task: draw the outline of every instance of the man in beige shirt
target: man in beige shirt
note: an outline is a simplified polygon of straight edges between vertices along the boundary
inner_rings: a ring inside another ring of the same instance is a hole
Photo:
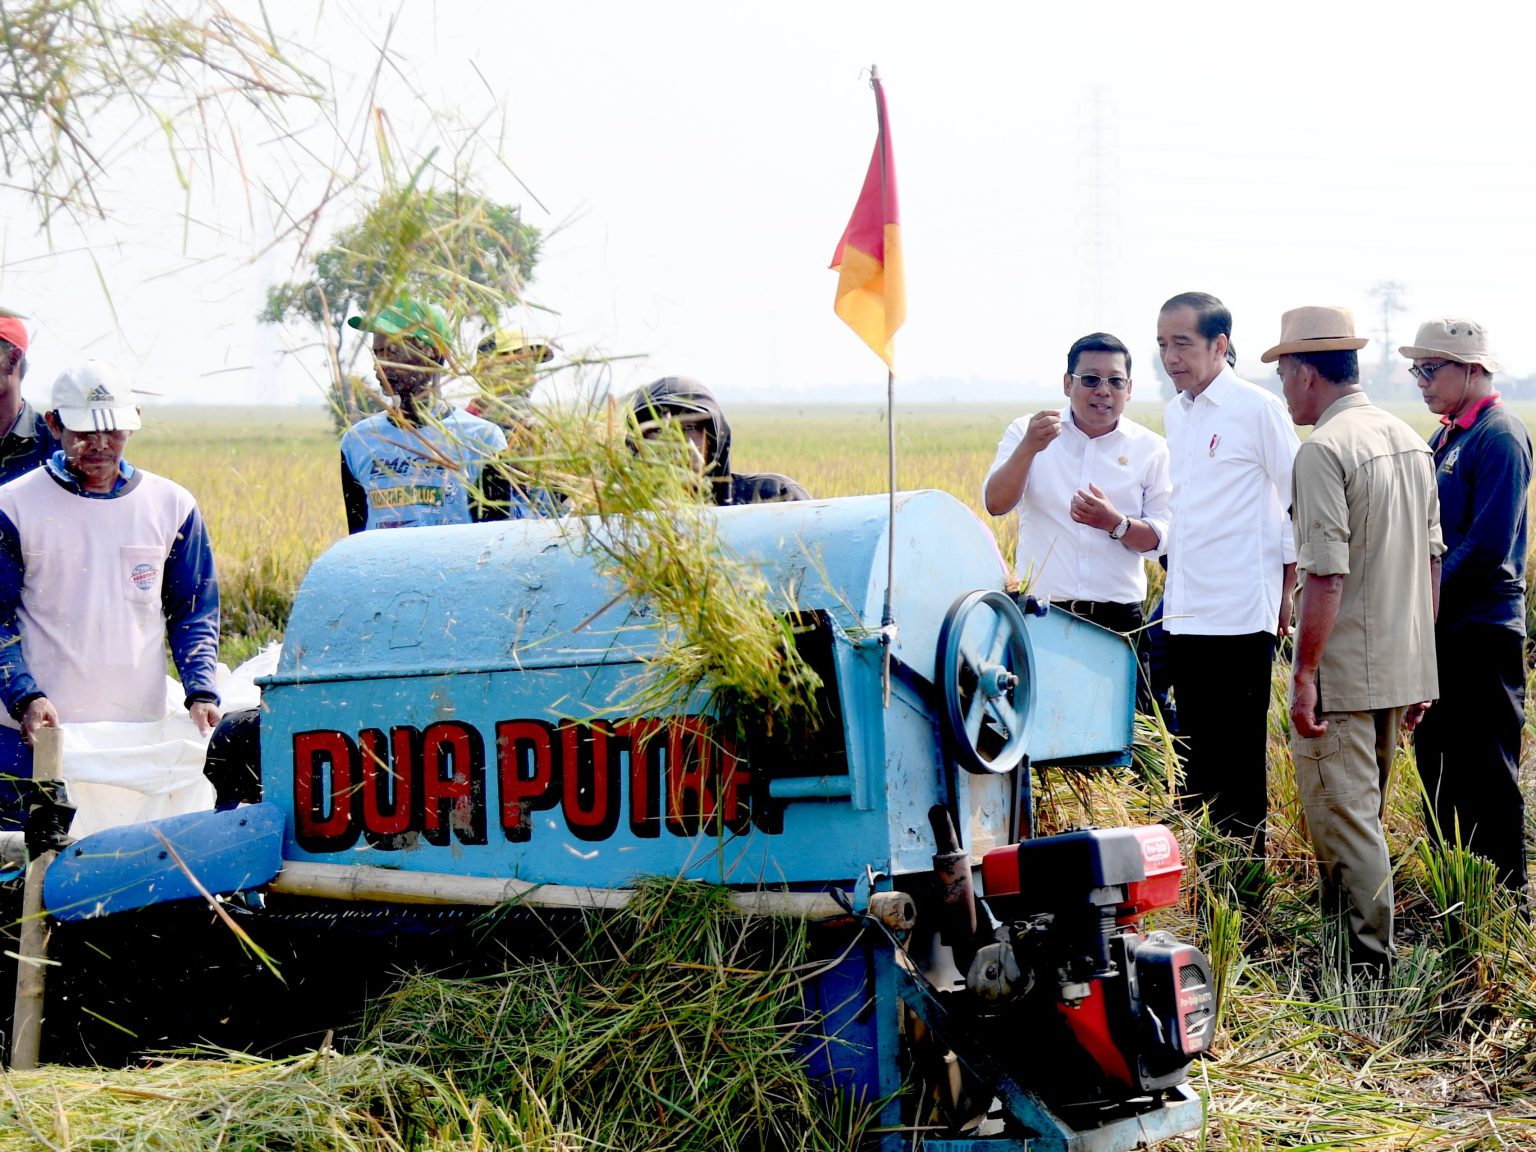
[[[1302,594],[1292,670],[1292,750],[1297,783],[1322,877],[1325,900],[1347,907],[1351,962],[1382,971],[1391,958],[1393,902],[1392,873],[1382,823],[1400,727],[1411,730],[1438,693],[1434,632],[1442,544],[1433,458],[1410,426],[1371,403],[1359,384],[1357,350],[1368,342],[1354,335],[1352,315],[1343,308],[1305,307],[1284,314],[1280,344],[1264,353],[1263,362],[1275,362],[1293,422],[1315,427],[1294,461],[1292,518],[1297,540],[1298,585]]]

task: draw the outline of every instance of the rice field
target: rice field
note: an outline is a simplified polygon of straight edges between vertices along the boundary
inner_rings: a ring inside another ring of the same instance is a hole
[[[1139,772],[1079,776],[1050,772],[1037,799],[1043,827],[1165,819],[1176,824],[1192,858],[1186,904],[1162,924],[1198,942],[1211,958],[1224,995],[1215,1058],[1194,1065],[1191,1078],[1209,1102],[1205,1130],[1169,1146],[1193,1149],[1492,1149],[1536,1147],[1536,940],[1477,859],[1425,845],[1411,755],[1401,755],[1387,824],[1397,878],[1401,963],[1386,986],[1341,979],[1329,959],[1342,944],[1335,926],[1319,912],[1317,886],[1287,750],[1283,669],[1278,669],[1271,721],[1271,823],[1265,916],[1244,921],[1231,897],[1231,852],[1175,811],[1160,733],[1144,725]],[[536,1093],[490,1101],[464,1085],[465,1067],[406,1058],[415,1017],[377,1051],[275,1063],[238,1059],[191,1066],[175,1062],[129,1073],[54,1069],[0,1079],[0,1149],[283,1147],[593,1147]],[[153,411],[129,458],[184,483],[200,500],[218,552],[225,597],[224,657],[232,663],[277,635],[308,563],[344,532],[335,441],[323,412]],[[885,490],[885,414],[869,408],[733,408],[737,468],[785,472],[822,497]],[[998,438],[1016,411],[912,406],[897,413],[898,487],[946,489],[974,508]],[[152,1130],[149,1114],[179,1115],[167,1101],[186,1103],[188,1120],[217,1135],[218,1118],[242,1139],[137,1141],[123,1132]],[[472,1020],[484,988],[462,1003],[438,1002],[445,989],[416,989],[439,1021]],[[334,1121],[319,1122],[307,1101],[328,1095],[345,1102]],[[386,1133],[377,1118],[399,1113],[418,1127]],[[1012,521],[989,522],[1010,555]],[[1156,427],[1158,407],[1145,404],[1132,415]],[[845,1116],[837,1122],[844,1139],[858,1124]],[[1404,413],[1427,432],[1426,413]]]

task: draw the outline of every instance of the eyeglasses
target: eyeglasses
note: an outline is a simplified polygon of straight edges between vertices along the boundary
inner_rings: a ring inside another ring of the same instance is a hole
[[[1409,368],[1410,375],[1417,379],[1427,382],[1432,382],[1437,373],[1446,367],[1460,363],[1455,361],[1444,360],[1439,362],[1413,366]]]
[[[1071,377],[1082,388],[1089,391],[1096,391],[1101,385],[1106,384],[1114,391],[1119,392],[1125,391],[1129,384],[1129,380],[1124,377],[1115,376],[1105,377],[1094,374],[1080,374],[1070,373]]]

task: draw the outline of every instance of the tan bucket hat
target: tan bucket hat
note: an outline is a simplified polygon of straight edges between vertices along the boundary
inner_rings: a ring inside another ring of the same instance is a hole
[[[1357,350],[1369,343],[1369,339],[1355,336],[1352,312],[1348,309],[1334,306],[1303,306],[1285,312],[1282,317],[1282,329],[1279,343],[1261,355],[1262,363],[1271,363],[1283,355],[1315,352]]]
[[[1502,365],[1489,354],[1487,330],[1483,325],[1469,319],[1448,317],[1427,321],[1420,326],[1413,344],[1399,347],[1400,354],[1410,359],[1443,358],[1461,363],[1482,365],[1488,373],[1502,371]]]

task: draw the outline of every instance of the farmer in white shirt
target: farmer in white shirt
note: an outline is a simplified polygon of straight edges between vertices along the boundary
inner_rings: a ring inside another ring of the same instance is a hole
[[[1119,632],[1135,632],[1141,628],[1147,584],[1144,559],[1160,552],[1169,529],[1170,487],[1169,456],[1164,438],[1122,416],[1132,394],[1131,355],[1121,340],[1101,331],[1080,338],[1069,349],[1063,387],[1068,407],[1019,418],[1008,427],[983,486],[984,505],[994,517],[1018,512],[1017,576],[1028,591],[1080,616]],[[1137,698],[1145,711],[1147,699],[1144,682]]]
[[[166,647],[176,664],[190,717],[206,735],[221,719],[216,677],[221,602],[211,542],[195,499],[178,484],[128,463],[123,457],[131,434],[141,427],[138,401],[125,374],[105,362],[88,361],[61,374],[54,383],[48,424],[63,446],[43,466],[0,488],[0,702],[6,713],[0,720],[0,827],[18,826],[31,767],[30,746],[36,729],[79,721],[148,722],[166,715]]]
[[[1164,303],[1156,333],[1162,361],[1179,392],[1165,410],[1165,429],[1173,467],[1173,527],[1168,540],[1163,627],[1168,631],[1172,678],[1181,735],[1187,742],[1184,794],[1189,805],[1207,804],[1217,829],[1252,844],[1254,862],[1263,864],[1267,807],[1267,723],[1276,638],[1288,634],[1296,549],[1289,516],[1293,460],[1300,445],[1284,404],[1277,396],[1237,377],[1227,363],[1232,315],[1220,301],[1207,293],[1184,293]],[[1252,869],[1238,892],[1249,903],[1259,892]]]

